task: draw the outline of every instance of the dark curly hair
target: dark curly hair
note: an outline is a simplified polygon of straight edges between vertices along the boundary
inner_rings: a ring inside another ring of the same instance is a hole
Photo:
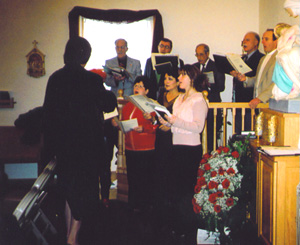
[[[136,77],[136,78],[134,82],[134,86],[136,83],[143,82],[143,84],[145,88],[146,91],[147,89],[150,90],[151,84],[151,82],[149,78],[145,76],[140,76]]]

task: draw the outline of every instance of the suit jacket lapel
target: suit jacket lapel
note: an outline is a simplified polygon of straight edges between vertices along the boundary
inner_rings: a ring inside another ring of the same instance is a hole
[[[128,71],[132,71],[133,64],[133,60],[127,56],[127,60],[126,69]]]
[[[261,79],[259,80],[261,80],[260,84],[262,84],[262,79],[265,78],[266,78],[266,73],[269,69],[271,65],[272,65],[276,58],[277,52],[278,51],[275,51],[268,61],[267,64],[266,64],[264,69],[261,75]]]

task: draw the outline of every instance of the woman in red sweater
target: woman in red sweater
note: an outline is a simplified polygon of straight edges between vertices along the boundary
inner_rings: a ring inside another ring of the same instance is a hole
[[[153,164],[154,160],[155,138],[157,125],[153,125],[152,120],[148,120],[144,118],[144,113],[129,101],[124,107],[122,113],[122,120],[127,120],[137,118],[138,122],[138,127],[125,134],[125,149],[127,169],[128,186],[129,186],[128,200],[129,206],[133,211],[140,211],[152,206],[153,194]],[[134,83],[134,95],[141,95],[148,96],[150,85],[150,80],[144,76],[138,76]]]

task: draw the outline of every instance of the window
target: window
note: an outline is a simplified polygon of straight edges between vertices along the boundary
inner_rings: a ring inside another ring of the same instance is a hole
[[[69,25],[70,37],[79,35],[79,25],[81,16],[87,19],[96,20],[100,20],[110,22],[115,24],[120,23],[126,22],[127,23],[131,23],[143,20],[151,17],[153,18],[152,47],[151,52],[158,52],[157,48],[160,40],[164,37],[163,31],[162,18],[158,10],[143,10],[139,11],[123,10],[107,10],[95,9],[83,7],[75,6],[69,13]],[[104,33],[104,37],[112,34],[110,31],[109,34]],[[128,41],[129,50],[132,44]]]
[[[81,31],[81,35],[89,41],[92,47],[92,54],[86,66],[86,70],[95,69],[102,69],[102,66],[105,65],[105,60],[112,58],[116,56],[115,45],[115,40],[122,38],[128,42],[128,48],[127,55],[132,58],[140,60],[142,70],[144,69],[146,61],[151,56],[153,36],[153,16],[130,23],[125,22],[119,23],[115,23],[104,21],[80,17],[82,30]]]

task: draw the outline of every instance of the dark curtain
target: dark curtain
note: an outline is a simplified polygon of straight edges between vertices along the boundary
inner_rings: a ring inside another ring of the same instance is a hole
[[[105,10],[89,8],[76,6],[69,13],[69,25],[70,37],[79,36],[79,16],[91,19],[106,21],[113,22],[124,22],[124,21],[129,23],[141,20],[149,17],[154,16],[154,30],[153,37],[152,52],[158,52],[157,48],[160,40],[164,37],[164,34],[162,22],[162,18],[158,10],[140,10],[142,11],[122,10],[117,9],[109,10]]]

